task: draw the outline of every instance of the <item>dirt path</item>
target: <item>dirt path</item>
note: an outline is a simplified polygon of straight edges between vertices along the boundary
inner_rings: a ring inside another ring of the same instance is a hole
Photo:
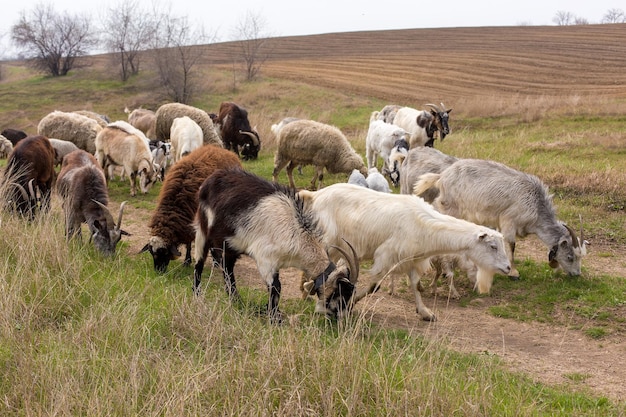
[[[418,319],[412,297],[407,291],[392,296],[382,290],[359,303],[357,311],[371,315],[373,321],[383,326],[406,329],[445,344],[458,351],[482,354],[496,355],[503,360],[510,370],[524,372],[536,381],[551,384],[569,384],[577,388],[593,390],[597,396],[605,396],[615,401],[626,401],[626,346],[623,334],[612,335],[599,341],[592,340],[580,331],[563,326],[556,326],[537,323],[524,323],[492,316],[487,312],[488,305],[497,302],[487,297],[475,300],[473,305],[461,307],[458,301],[424,294],[425,304],[434,311],[438,318],[437,322],[429,323]],[[616,260],[607,261],[606,257],[595,256],[593,251],[605,254],[617,249],[595,247],[583,262],[584,266],[590,270],[626,277],[626,261],[622,255],[617,254]],[[129,253],[136,254],[147,241],[148,232],[145,226],[145,212],[131,208],[126,215],[130,220],[125,227],[131,233]],[[235,272],[239,285],[264,289],[255,265],[250,258],[245,257],[237,264]],[[282,298],[300,298],[299,287],[299,273],[296,269],[281,270],[281,280],[283,284]],[[529,258],[539,260],[545,257],[543,246],[531,238],[518,243],[517,259]],[[359,282],[365,285],[368,276],[364,273]]]

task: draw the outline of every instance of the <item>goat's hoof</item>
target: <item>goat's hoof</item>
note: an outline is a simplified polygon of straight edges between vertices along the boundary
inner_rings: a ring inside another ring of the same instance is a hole
[[[422,316],[422,318],[423,321],[433,322],[437,321],[436,316],[434,315],[426,315]]]

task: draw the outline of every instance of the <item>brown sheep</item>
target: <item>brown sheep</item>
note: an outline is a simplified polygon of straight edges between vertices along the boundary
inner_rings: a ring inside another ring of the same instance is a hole
[[[217,169],[236,167],[241,167],[241,163],[236,155],[232,152],[214,145],[204,145],[182,158],[170,169],[161,189],[158,199],[157,206],[149,223],[151,234],[149,241],[140,252],[149,251],[153,257],[155,270],[165,273],[170,261],[181,255],[177,247],[183,243],[186,247],[184,265],[191,265],[191,244],[195,238],[195,230],[192,224],[199,204],[198,191],[203,181]]]

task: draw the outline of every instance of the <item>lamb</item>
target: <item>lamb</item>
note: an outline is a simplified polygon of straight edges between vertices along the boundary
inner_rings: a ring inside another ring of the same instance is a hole
[[[174,156],[173,160],[175,163],[187,154],[203,145],[203,131],[197,123],[187,116],[183,116],[174,119],[172,123],[170,138]]]
[[[126,107],[124,111],[128,116],[128,121],[131,125],[135,127],[141,131],[150,139],[156,139],[156,117],[155,112],[147,109],[139,108],[135,109],[131,111]]]
[[[312,214],[303,205],[295,190],[273,183],[240,169],[218,170],[204,181],[200,189],[196,224],[194,282],[194,292],[198,294],[204,264],[210,250],[213,259],[222,266],[227,293],[232,297],[238,297],[233,269],[237,260],[243,253],[251,256],[256,262],[260,274],[267,286],[269,294],[268,312],[271,322],[279,323],[284,319],[278,307],[281,289],[279,274],[280,268],[295,267],[301,269],[310,284],[307,290],[318,294],[321,312],[341,316],[349,305],[358,276],[358,259],[354,256],[348,256],[346,251],[337,248],[349,265],[348,269],[340,268],[331,262]]]
[[[44,213],[50,209],[51,192],[55,178],[54,164],[55,152],[46,136],[30,136],[19,141],[10,155],[5,170],[4,180],[6,184],[1,188],[8,191],[7,199],[20,214],[32,220],[38,210]],[[41,194],[41,201],[38,201],[37,193]]]
[[[383,175],[379,172],[376,167],[374,167],[369,169],[367,177],[366,182],[369,188],[376,191],[387,193],[391,193],[391,190],[387,181]]]
[[[117,225],[107,207],[109,199],[105,176],[95,157],[85,151],[76,149],[65,156],[56,184],[58,193],[62,200],[62,207],[64,212],[66,225],[66,235],[68,240],[76,236],[81,237],[81,224],[86,222],[91,233],[91,239],[96,249],[106,256],[112,256],[118,243],[123,235],[129,235],[121,227],[124,206],[126,202],[121,203],[120,207]]]
[[[98,122],[88,117],[76,113],[68,112],[55,111],[50,113],[40,120],[37,131],[39,135],[70,141],[77,145],[77,147],[95,155],[95,138],[102,129]]]
[[[347,139],[338,128],[311,120],[297,120],[287,124],[279,130],[277,149],[274,160],[273,180],[276,181],[281,170],[286,167],[291,188],[295,188],[293,177],[293,169],[298,165],[313,165],[317,168],[311,183],[311,188],[316,190],[316,184],[319,179],[319,188],[323,186],[323,173],[325,168],[331,173],[351,173],[353,169],[357,169],[364,175],[368,174],[362,157],[356,153]]]
[[[408,133],[403,129],[397,126],[390,124],[378,119],[379,112],[375,111],[371,114],[368,132],[366,138],[366,156],[368,168],[377,167],[377,159],[379,155],[383,161],[382,167],[383,171],[389,170],[389,157],[394,146],[399,140],[408,141]]]
[[[60,166],[62,163],[64,157],[70,153],[74,151],[79,149],[75,144],[69,141],[52,138],[49,138],[50,143],[56,152],[55,159],[55,166]]]
[[[558,220],[547,187],[538,177],[516,170],[498,162],[474,159],[461,159],[439,174],[432,173],[422,175],[414,188],[414,193],[418,195],[432,187],[439,188],[439,195],[432,204],[441,212],[501,230],[507,244],[507,253],[512,266],[514,263],[515,238],[535,233],[549,248],[549,263],[552,268],[561,267],[568,275],[578,276],[581,272],[581,259],[586,253],[586,242],[581,238],[577,238],[575,232],[570,227]],[[519,278],[519,272],[513,267],[509,277]]]
[[[98,134],[95,140],[96,151],[95,156],[103,170],[106,171],[109,165],[122,166],[125,173],[129,175],[131,196],[136,196],[137,176],[140,178],[139,183],[142,192],[146,194],[156,180],[158,172],[153,163],[152,157],[147,140],[143,134],[125,122],[118,121],[110,124]]]
[[[2,135],[0,135],[0,158],[7,159],[13,150],[13,145],[9,139]]]
[[[155,129],[156,139],[163,141],[167,141],[170,137],[173,120],[178,117],[187,116],[193,120],[201,127],[203,134],[203,144],[212,144],[223,147],[223,143],[216,130],[213,122],[210,116],[203,110],[190,106],[179,103],[168,103],[159,107],[156,112],[156,124]]]
[[[345,183],[337,183],[315,192],[303,190],[299,193],[305,205],[310,208],[324,233],[323,240],[327,246],[345,247],[344,239],[352,244],[359,259],[375,261],[370,271],[371,283],[368,290],[359,292],[353,299],[355,303],[368,294],[378,289],[380,282],[391,270],[408,274],[417,305],[417,312],[424,320],[435,320],[435,315],[424,305],[418,287],[420,276],[430,268],[429,257],[450,253],[467,255],[478,267],[476,286],[480,292],[491,285],[494,273],[508,273],[511,268],[506,254],[503,236],[497,231],[440,213],[418,196],[382,193]],[[331,250],[331,258],[336,259],[337,254]]]
[[[162,273],[166,271],[170,261],[175,259],[181,255],[178,249],[179,245],[186,245],[186,251],[184,265],[191,265],[191,244],[195,237],[195,231],[192,225],[198,205],[198,191],[203,181],[216,170],[221,168],[242,167],[239,159],[234,153],[214,145],[204,145],[186,156],[171,167],[164,181],[158,197],[157,206],[148,224],[151,236],[141,252],[149,251],[152,256],[155,270]]]

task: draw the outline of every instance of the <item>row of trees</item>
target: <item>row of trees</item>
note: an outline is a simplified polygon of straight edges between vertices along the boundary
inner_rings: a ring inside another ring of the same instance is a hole
[[[589,24],[590,22],[585,18],[577,16],[571,12],[567,11],[558,11],[552,19],[553,23],[560,26],[571,25],[578,25]],[[602,18],[601,23],[605,24],[626,23],[626,14],[623,10],[616,8],[612,8],[607,11]]]
[[[97,27],[89,16],[82,14],[58,13],[51,4],[38,4],[32,10],[23,12],[19,20],[11,29],[11,38],[23,57],[29,60],[35,68],[52,76],[63,76],[80,64],[77,58],[87,55],[98,49],[111,53],[119,70],[119,77],[124,81],[139,73],[143,63],[142,58],[148,57],[168,97],[172,100],[184,103],[189,102],[197,85],[194,70],[201,56],[201,49],[192,46],[216,41],[216,34],[208,34],[202,26],[193,25],[186,16],[177,16],[169,10],[143,9],[136,0],[129,0],[110,7],[104,11]],[[251,80],[256,77],[267,55],[262,48],[269,34],[265,33],[265,21],[259,14],[247,13],[238,26],[233,29],[232,37],[239,40],[240,52],[239,57],[245,69],[246,79]]]

